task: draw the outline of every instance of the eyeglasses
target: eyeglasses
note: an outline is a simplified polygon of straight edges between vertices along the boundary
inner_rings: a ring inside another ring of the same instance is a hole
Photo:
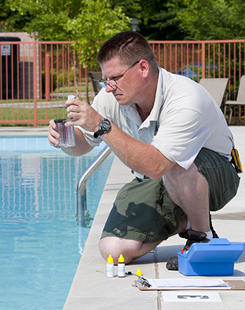
[[[115,88],[117,85],[117,81],[125,75],[126,73],[127,72],[132,68],[138,63],[140,62],[138,61],[136,61],[133,65],[128,68],[124,73],[118,76],[108,80],[104,79],[99,80],[98,82],[100,86],[104,88],[108,85],[112,88]]]

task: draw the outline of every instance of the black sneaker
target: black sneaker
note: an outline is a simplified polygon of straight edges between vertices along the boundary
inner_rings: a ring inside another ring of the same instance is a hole
[[[212,223],[211,214],[210,215],[210,230],[212,231],[213,237],[214,238],[219,238],[216,232],[213,227]],[[184,233],[180,233],[179,235],[181,238],[188,239],[189,237],[188,231],[190,230],[186,230]]]
[[[182,251],[186,251],[187,252],[192,244],[195,243],[207,243],[211,240],[206,238],[207,235],[205,233],[201,232],[193,231],[191,229],[179,234],[180,237],[183,238],[187,239],[186,245],[184,247]],[[167,262],[166,264],[166,268],[169,270],[178,270],[178,255],[171,257]],[[210,217],[210,228],[213,234],[213,238],[219,238],[217,234],[213,228],[211,218],[211,214]]]

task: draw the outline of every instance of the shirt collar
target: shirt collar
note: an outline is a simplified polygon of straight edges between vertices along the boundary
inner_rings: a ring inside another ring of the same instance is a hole
[[[159,71],[158,80],[155,98],[154,104],[150,114],[143,123],[138,112],[135,104],[128,105],[120,107],[125,110],[125,115],[129,118],[139,126],[145,127],[149,127],[150,126],[150,122],[155,121],[156,123],[159,119],[159,117],[160,111],[163,105],[163,81],[162,72],[160,68],[159,67]]]

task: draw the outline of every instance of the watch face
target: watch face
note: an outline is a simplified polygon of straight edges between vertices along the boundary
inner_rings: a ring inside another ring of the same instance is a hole
[[[94,137],[97,138],[97,137],[102,135],[106,132],[108,132],[111,128],[111,124],[109,120],[108,119],[104,119],[104,120],[100,122],[100,129],[96,132],[94,133]]]
[[[111,126],[110,121],[106,119],[102,120],[104,121],[101,121],[100,125],[102,130],[106,132],[110,130]]]

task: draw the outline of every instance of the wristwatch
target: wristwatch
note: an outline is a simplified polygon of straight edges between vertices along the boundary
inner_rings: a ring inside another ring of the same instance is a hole
[[[104,133],[108,132],[111,128],[111,124],[109,120],[107,119],[105,119],[101,121],[99,125],[100,127],[100,129],[94,133],[94,137],[97,138],[98,136],[102,136]]]

